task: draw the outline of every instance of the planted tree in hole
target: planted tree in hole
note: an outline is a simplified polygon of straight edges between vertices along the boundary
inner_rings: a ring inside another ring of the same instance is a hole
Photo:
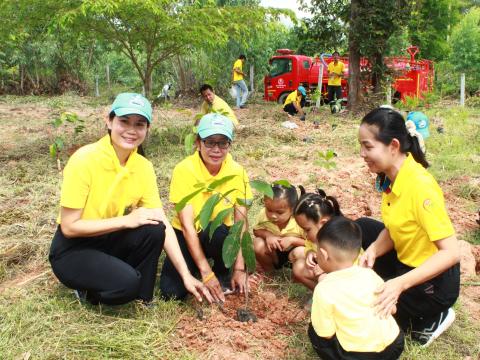
[[[224,221],[228,217],[233,215],[235,204],[227,196],[234,191],[242,191],[246,195],[246,185],[244,189],[231,189],[223,193],[216,190],[221,185],[232,179],[238,175],[229,175],[214,181],[208,184],[203,183],[199,183],[194,187],[199,188],[185,197],[175,205],[175,209],[178,213],[187,205],[190,200],[198,194],[207,192],[212,194],[207,200],[195,220],[199,222],[202,229],[206,229],[210,224],[209,233],[209,238],[211,239],[215,231]],[[228,235],[225,239],[222,250],[222,257],[226,267],[231,269],[241,249],[245,263],[246,278],[247,284],[249,272],[254,272],[256,267],[256,261],[252,237],[247,227],[243,232],[244,224],[248,224],[247,213],[242,213],[243,219],[234,223],[229,229]],[[273,198],[273,191],[270,183],[260,180],[251,180],[249,183],[252,188],[262,195]],[[256,316],[249,311],[249,303],[248,290],[245,293],[245,309],[237,309],[237,316],[240,321],[256,320]],[[215,207],[222,201],[228,201],[233,207],[221,211],[212,219]],[[243,199],[237,199],[237,204],[250,209],[253,201],[245,198]],[[289,182],[285,180],[280,180],[273,183],[287,186],[291,186]]]
[[[85,128],[83,120],[79,118],[77,114],[70,112],[64,112],[50,124],[56,129],[60,128],[64,124],[68,123],[74,126],[73,133],[74,137],[79,134],[83,132]],[[57,134],[53,139],[53,141],[49,147],[49,151],[52,158],[56,159],[58,171],[62,170],[60,161],[59,154],[65,147],[65,137]]]

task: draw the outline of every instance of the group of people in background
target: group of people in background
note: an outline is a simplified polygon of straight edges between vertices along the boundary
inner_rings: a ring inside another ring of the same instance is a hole
[[[380,107],[367,114],[361,121],[358,134],[361,156],[371,172],[377,174],[376,189],[382,193],[381,222],[370,218],[349,219],[343,216],[339,202],[323,190],[308,192],[301,186],[272,185],[273,197],[266,197],[253,229],[255,253],[259,272],[268,272],[288,264],[292,266],[292,278],[312,291],[311,319],[308,334],[314,349],[322,359],[397,359],[404,349],[404,333],[409,333],[412,339],[426,347],[450,326],[456,317],[452,307],[459,295],[459,252],[454,230],[446,211],[442,191],[430,173],[422,144],[422,134],[407,126],[402,115],[393,109]],[[222,257],[223,244],[233,223],[246,219],[252,194],[246,169],[232,158],[230,152],[238,120],[228,104],[215,94],[211,85],[203,85],[200,90],[203,99],[202,116],[197,125],[196,150],[176,165],[171,176],[169,201],[175,205],[187,198],[186,205],[169,220],[164,212],[152,163],[145,157],[142,146],[153,120],[151,104],[140,94],[124,93],[118,95],[105,119],[107,134],[98,141],[78,149],[70,158],[64,170],[57,229],[51,245],[49,257],[54,274],[83,301],[116,305],[138,300],[145,304],[151,303],[157,281],[157,268],[162,249],[167,254],[161,270],[159,286],[162,299],[184,299],[190,292],[200,301],[223,302],[227,293],[248,291],[246,271],[241,248],[231,269],[227,268]],[[197,216],[212,193],[197,191],[199,183],[208,184],[227,177],[216,189],[227,196],[214,208],[208,227],[202,228]],[[241,55],[233,67],[233,81],[238,88],[237,107],[245,106],[247,93],[242,66],[246,56]],[[305,89],[298,88],[285,106],[300,113]],[[219,213],[225,214],[222,225],[210,234],[211,223]],[[338,63],[332,66],[335,80],[340,72]],[[246,220],[241,231],[249,231]]]

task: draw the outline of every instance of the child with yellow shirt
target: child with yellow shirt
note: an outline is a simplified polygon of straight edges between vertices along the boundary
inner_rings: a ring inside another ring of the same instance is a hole
[[[264,202],[265,208],[261,210],[257,217],[256,225],[254,226],[253,231],[255,236],[254,243],[255,254],[260,268],[264,271],[270,271],[274,268],[280,268],[289,261],[294,261],[291,257],[292,250],[298,246],[304,246],[305,243],[303,230],[297,224],[293,216],[293,210],[296,204],[298,196],[295,186],[286,187],[276,183],[272,188],[274,196],[271,198],[264,196]]]
[[[314,290],[311,318],[311,323],[308,330],[309,337],[316,352],[322,359],[333,360],[361,360],[365,359],[393,360],[399,358],[404,348],[404,337],[395,320],[391,314],[383,318],[378,315],[374,306],[376,298],[376,290],[383,284],[383,280],[371,269],[360,267],[354,264],[359,255],[362,243],[362,232],[360,226],[353,221],[341,216],[337,216],[328,221],[320,230],[317,235],[317,261],[319,265],[327,274],[318,284]]]

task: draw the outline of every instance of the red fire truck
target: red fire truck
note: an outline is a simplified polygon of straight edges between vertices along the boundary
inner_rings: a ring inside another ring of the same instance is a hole
[[[278,49],[276,55],[269,60],[270,66],[269,74],[264,79],[264,99],[268,101],[276,101],[283,104],[287,95],[301,85],[311,94],[317,89],[319,80],[322,84],[321,92],[324,99],[327,95],[328,74],[327,70],[328,64],[334,59],[329,55],[323,54],[319,57],[313,58],[303,55],[295,55],[293,50],[286,49]],[[433,89],[434,73],[434,63],[429,60],[416,60],[415,56],[419,50],[417,46],[411,46],[406,50],[410,57],[385,57],[385,64],[393,72],[392,89],[393,99],[404,100],[406,96],[422,98],[423,94]],[[345,100],[348,94],[348,83],[346,79],[342,79],[342,94]],[[369,65],[367,59],[360,59],[360,69],[367,69]],[[348,79],[348,58],[344,57],[339,59],[345,63],[345,74]],[[323,67],[323,75],[318,73]]]

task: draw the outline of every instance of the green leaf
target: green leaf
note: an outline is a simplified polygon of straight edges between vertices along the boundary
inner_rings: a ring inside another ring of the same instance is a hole
[[[224,242],[222,250],[222,257],[226,267],[229,268],[233,265],[238,255],[240,248],[240,236],[244,221],[240,220],[230,227],[229,233]]]
[[[272,183],[273,184],[277,184],[288,188],[292,186],[290,182],[288,180],[280,179],[282,180],[277,180]]]
[[[218,193],[213,195],[206,201],[199,214],[199,221],[202,229],[206,229],[210,221],[213,211],[215,207],[221,199],[220,193],[219,195]]]
[[[327,149],[325,156],[326,160],[328,160],[332,159],[335,155],[334,151],[330,149],[328,151]]]
[[[209,230],[209,239],[212,239],[212,237],[216,229],[223,223],[224,219],[232,213],[233,213],[234,208],[232,206],[231,208],[225,209],[219,212],[212,222],[211,222]]]
[[[195,141],[196,135],[192,133],[190,133],[185,136],[184,145],[184,147],[186,155],[190,155],[192,154]]]
[[[49,151],[52,158],[55,158],[57,153],[56,145],[55,144],[51,144],[49,147]]]
[[[206,184],[202,182],[198,183],[197,182],[194,186],[194,188],[205,188]]]
[[[264,195],[270,197],[268,198],[273,198],[274,194],[270,184],[266,183],[265,181],[259,180],[253,180],[251,181],[250,182],[250,186],[256,190]]]
[[[205,189],[201,188],[197,190],[188,195],[182,199],[175,205],[175,208],[176,212],[180,212],[193,197],[204,190]]]
[[[256,259],[254,249],[253,241],[251,236],[249,232],[245,231],[242,237],[241,247],[242,249],[242,254],[248,271],[252,272],[255,271],[256,265]]]
[[[55,146],[57,151],[61,151],[62,150],[64,146],[64,142],[62,138],[56,138],[54,142]]]
[[[229,175],[214,181],[210,184],[208,185],[208,189],[210,190],[214,190],[215,188],[228,181],[232,179],[238,175]]]
[[[63,124],[63,120],[60,118],[58,118],[54,120],[52,124],[55,128],[57,128]]]
[[[251,199],[247,199],[237,198],[236,201],[237,204],[241,206],[247,207],[247,208],[251,206],[253,202],[253,200]]]

